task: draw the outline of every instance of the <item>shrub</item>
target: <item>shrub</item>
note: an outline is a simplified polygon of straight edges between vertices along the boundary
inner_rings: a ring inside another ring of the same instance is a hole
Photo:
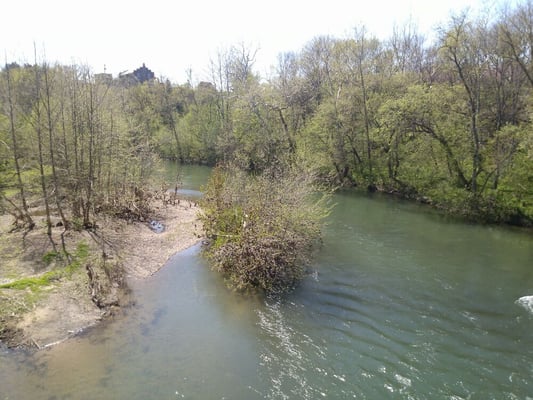
[[[258,175],[250,175],[233,167],[216,167],[204,191],[201,219],[205,233],[210,241],[205,251],[214,268],[224,274],[229,285],[239,290],[254,288],[258,288],[268,292],[282,292],[291,288],[303,277],[306,265],[310,260],[313,251],[320,242],[320,232],[321,222],[328,212],[327,202],[329,195],[319,194],[313,185],[314,180],[312,174],[298,173],[292,168],[271,168]]]

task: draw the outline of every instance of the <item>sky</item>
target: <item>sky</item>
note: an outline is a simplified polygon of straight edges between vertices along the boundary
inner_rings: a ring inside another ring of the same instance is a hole
[[[209,79],[209,63],[232,45],[243,46],[251,50],[257,50],[254,70],[264,77],[271,75],[280,53],[291,51],[298,52],[314,37],[328,35],[338,38],[350,37],[354,27],[364,26],[368,33],[385,40],[392,34],[394,25],[399,26],[410,20],[416,24],[420,32],[430,36],[438,24],[446,23],[451,12],[459,12],[468,8],[474,12],[497,6],[501,0],[388,0],[329,0],[325,1],[279,0],[260,1],[246,0],[132,0],[128,1],[118,0],[9,0],[1,6],[2,16],[0,27],[0,50],[7,61],[34,62],[34,48],[38,59],[52,63],[89,65],[94,73],[107,72],[117,76],[119,72],[135,70],[144,63],[159,77],[167,78],[176,83],[186,83],[188,76],[187,71],[191,69],[193,83]]]

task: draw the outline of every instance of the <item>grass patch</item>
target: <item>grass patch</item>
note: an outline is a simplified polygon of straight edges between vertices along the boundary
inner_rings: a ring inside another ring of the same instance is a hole
[[[37,290],[42,287],[50,285],[53,281],[57,281],[63,277],[71,277],[74,272],[79,269],[82,264],[89,254],[89,246],[84,242],[78,244],[76,251],[70,264],[63,268],[58,268],[35,277],[24,278],[11,282],[0,285],[0,289],[8,289],[23,290],[30,288],[32,291]],[[64,256],[62,253],[50,252],[43,255],[43,260],[51,262],[53,260]]]
[[[82,242],[77,245],[76,251],[72,260],[72,261],[65,269],[69,277],[77,270],[81,267],[82,263],[86,260],[89,255],[89,247],[86,243]]]
[[[0,285],[0,289],[12,289],[23,290],[27,288],[31,288],[33,290],[39,287],[49,285],[52,280],[56,280],[60,278],[60,271],[54,270],[43,274],[37,277],[33,277],[25,278],[4,284]]]
[[[51,251],[46,253],[45,253],[42,258],[43,262],[47,265],[49,265],[54,261],[62,258],[62,254],[59,252],[55,251]]]

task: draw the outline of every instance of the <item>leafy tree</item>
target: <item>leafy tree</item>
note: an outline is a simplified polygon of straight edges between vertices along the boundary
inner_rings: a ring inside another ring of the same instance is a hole
[[[222,133],[223,124],[219,116],[217,100],[218,94],[213,84],[206,82],[202,82],[198,86],[191,94],[190,100],[187,107],[188,111],[180,121],[179,129],[187,136],[188,158],[189,162],[215,165],[217,158],[217,146],[218,140]]]

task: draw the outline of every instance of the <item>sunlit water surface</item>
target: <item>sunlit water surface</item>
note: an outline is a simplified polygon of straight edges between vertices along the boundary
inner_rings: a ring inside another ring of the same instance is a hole
[[[471,225],[446,219],[420,206],[380,196],[341,193],[335,196],[336,205],[324,233],[324,245],[309,275],[295,291],[282,299],[241,296],[226,289],[220,276],[209,270],[197,246],[175,255],[161,271],[150,279],[131,282],[136,305],[127,310],[125,315],[51,349],[30,355],[18,352],[0,351],[0,399],[345,399],[533,399],[533,307],[526,296],[533,295],[533,239],[530,234],[511,229]],[[187,168],[182,189],[197,191],[208,175],[208,168]]]

